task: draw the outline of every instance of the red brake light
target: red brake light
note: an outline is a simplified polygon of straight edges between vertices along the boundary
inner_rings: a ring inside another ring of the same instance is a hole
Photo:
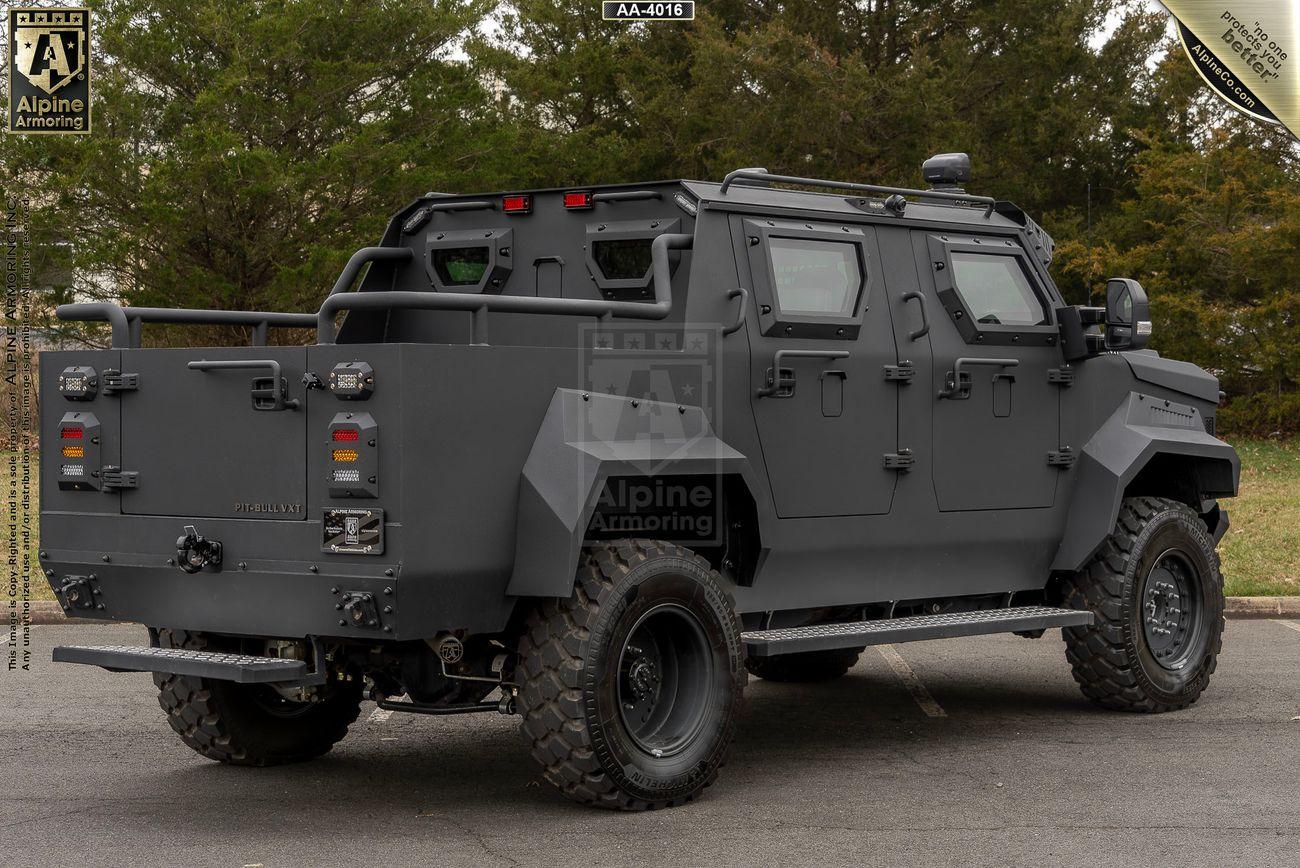
[[[84,439],[84,431],[82,428],[72,427],[62,427],[60,435],[60,439]]]
[[[508,214],[525,214],[531,211],[532,204],[531,195],[525,194],[519,194],[517,195],[508,195],[503,197],[502,202],[503,211]]]
[[[592,193],[589,191],[578,191],[576,192],[565,192],[563,199],[563,204],[566,209],[585,209],[593,207]]]
[[[337,442],[342,441],[350,442],[359,440],[359,432],[355,429],[336,429],[332,431],[332,440]]]

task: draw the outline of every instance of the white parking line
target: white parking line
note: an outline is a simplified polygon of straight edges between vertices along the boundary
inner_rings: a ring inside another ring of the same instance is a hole
[[[946,713],[929,692],[911,667],[891,645],[885,644],[876,647],[925,714],[931,717],[947,717]]]
[[[1277,623],[1294,630],[1300,633],[1300,621],[1275,619],[1270,619]]]
[[[377,706],[371,713],[368,718],[368,723],[382,723],[388,720],[394,712]]]

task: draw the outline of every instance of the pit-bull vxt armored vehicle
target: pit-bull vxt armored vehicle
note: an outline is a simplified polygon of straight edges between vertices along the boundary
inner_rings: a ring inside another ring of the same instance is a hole
[[[104,321],[105,348],[43,355],[41,564],[67,615],[147,624],[150,647],[60,646],[55,660],[153,674],[169,724],[200,755],[229,764],[260,766],[316,758],[342,739],[367,699],[388,710],[421,714],[512,713],[546,778],[569,798],[600,807],[646,809],[685,803],[714,781],[735,732],[747,677],[801,683],[845,676],[866,646],[1000,632],[1033,638],[1062,627],[1069,664],[1086,698],[1109,709],[1162,713],[1194,703],[1214,670],[1223,628],[1222,584],[1215,547],[1229,524],[1220,500],[1237,492],[1238,457],[1215,433],[1216,377],[1143,348],[1151,332],[1146,295],[1133,279],[1110,279],[1104,308],[1066,305],[1049,274],[1052,239],[1016,205],[965,192],[970,160],[950,153],[926,161],[927,189],[907,189],[734,170],[720,183],[685,181],[420,197],[392,218],[379,245],[357,251],[316,314],[180,310],[73,303],[57,310],[63,320]],[[247,346],[147,347],[152,323],[209,324]]]

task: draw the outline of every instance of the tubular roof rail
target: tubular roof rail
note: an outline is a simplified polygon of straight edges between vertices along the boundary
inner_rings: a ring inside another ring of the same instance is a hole
[[[127,307],[110,302],[60,304],[56,310],[57,318],[64,321],[104,321],[112,325],[112,347],[116,349],[139,347],[141,324],[145,322],[159,323],[250,326],[253,330],[251,346],[265,345],[267,328],[311,328],[317,324],[316,314],[299,313]]]
[[[800,185],[846,191],[908,196],[916,196],[965,204],[981,204],[985,206],[985,218],[990,217],[997,202],[993,197],[971,195],[963,193],[882,186],[858,183],[773,174],[764,169],[744,168],[728,172],[721,185],[720,193],[725,195],[730,187],[738,180],[762,181]]]

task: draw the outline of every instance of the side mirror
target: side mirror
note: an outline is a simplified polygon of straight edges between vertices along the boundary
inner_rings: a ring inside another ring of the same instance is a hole
[[[1113,278],[1108,281],[1105,317],[1105,347],[1109,350],[1134,350],[1144,348],[1148,342],[1152,331],[1147,294],[1136,280],[1125,278]]]

